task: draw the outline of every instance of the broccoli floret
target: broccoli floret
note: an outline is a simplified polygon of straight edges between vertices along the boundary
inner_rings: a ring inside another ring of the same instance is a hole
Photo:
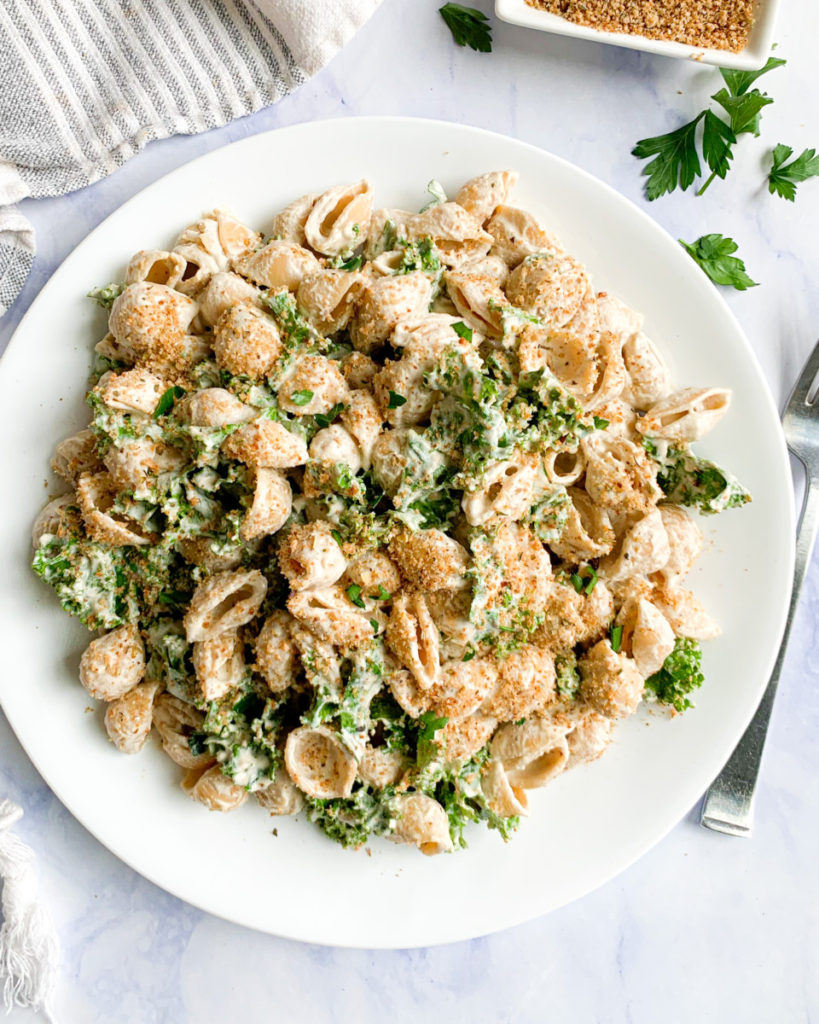
[[[646,680],[646,688],[661,703],[671,706],[679,713],[694,706],[688,695],[703,684],[704,678],[701,668],[702,658],[701,646],[696,640],[681,637],[676,639],[674,648],[668,656],[660,670]]]

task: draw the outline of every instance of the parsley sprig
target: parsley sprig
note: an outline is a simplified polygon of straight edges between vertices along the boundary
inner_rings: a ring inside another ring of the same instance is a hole
[[[690,244],[679,238],[680,243],[711,280],[716,284],[729,286],[741,291],[757,285],[746,272],[744,261],[733,255],[738,249],[737,243],[732,239],[718,234],[706,234]]]
[[[814,149],[806,149],[795,159],[787,163],[793,153],[793,148],[780,143],[774,149],[772,153],[772,165],[768,180],[769,192],[790,201],[794,201],[796,192],[796,185],[812,177],[819,176],[819,157]]]
[[[783,59],[771,57],[762,69],[754,72],[740,72],[720,68],[725,86],[710,97],[721,109],[727,117],[720,117],[711,109],[703,110],[691,121],[668,134],[639,140],[631,154],[641,159],[653,158],[645,167],[647,198],[652,201],[679,188],[685,192],[701,175],[703,170],[697,145],[699,127],[702,123],[701,145],[702,157],[711,174],[696,194],[702,195],[716,177],[724,179],[729,169],[738,135],[747,134],[758,136],[762,109],[773,102],[772,98],[757,89],[751,89],[753,82],[762,75],[786,63]]]
[[[450,30],[456,44],[462,47],[467,46],[478,52],[492,52],[492,32],[488,17],[482,12],[474,8],[455,3],[446,3],[438,10]]]

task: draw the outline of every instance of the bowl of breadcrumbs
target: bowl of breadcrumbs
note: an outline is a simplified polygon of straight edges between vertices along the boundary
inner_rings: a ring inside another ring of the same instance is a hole
[[[501,20],[526,27],[572,37],[593,40],[673,57],[691,59],[728,68],[750,70],[762,67],[770,54],[779,0],[495,0],[495,12]]]

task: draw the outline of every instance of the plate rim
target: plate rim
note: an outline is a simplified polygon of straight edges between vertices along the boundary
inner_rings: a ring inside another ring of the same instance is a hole
[[[548,909],[522,913],[496,926],[456,933],[447,938],[396,944],[387,940],[367,944],[335,938],[323,939],[277,925],[253,923],[234,913],[208,905],[203,899],[180,892],[180,886],[161,881],[155,872],[137,866],[133,856],[117,842],[105,839],[73,807],[71,793],[65,794],[60,779],[42,769],[40,757],[31,754],[13,713],[9,713],[4,696],[5,687],[0,682],[0,702],[10,726],[26,755],[46,784],[75,820],[111,853],[139,875],[173,896],[202,911],[254,930],[292,940],[340,948],[367,949],[409,949],[448,944],[503,931],[552,912],[596,891],[633,865],[668,835],[689,813],[691,805],[652,838],[629,851],[624,860],[602,874],[591,888],[553,903]],[[439,119],[398,115],[364,115],[307,121],[261,131],[210,150],[181,164],[156,178],[116,207],[66,255],[34,298],[18,324],[0,360],[0,375],[3,371],[6,354],[21,343],[25,327],[33,312],[46,304],[56,278],[65,265],[92,238],[125,208],[140,202],[144,195],[170,178],[188,173],[190,168],[225,150],[251,144],[265,136],[320,131],[323,126],[343,122],[376,127],[380,124],[404,124],[422,127],[429,125],[455,133],[461,131],[482,137],[489,142],[501,140],[553,161],[580,178],[603,190],[614,203],[624,204],[658,235],[673,242],[671,234],[647,212],[611,185],[570,161],[539,146],[502,133],[471,125]],[[783,496],[789,512],[788,530],[784,541],[788,554],[787,564],[792,567],[795,553],[795,539],[791,525],[794,519],[794,496],[787,449],[778,411],[756,354],[743,329],[722,295],[714,288],[714,297],[730,319],[743,345],[746,359],[759,384],[768,407],[779,427],[775,440],[780,462],[791,485]],[[726,759],[751,720],[761,699],[774,664],[784,631],[791,587],[789,582],[772,635],[777,638],[760,676],[759,690],[743,719],[742,731],[727,746]]]

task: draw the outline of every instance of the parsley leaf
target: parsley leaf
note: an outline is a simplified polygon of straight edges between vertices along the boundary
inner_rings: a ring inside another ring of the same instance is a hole
[[[185,390],[181,387],[176,385],[169,388],[162,394],[152,415],[152,419],[157,419],[161,416],[165,415],[171,411],[177,399],[185,395]]]
[[[696,194],[701,195],[716,177],[725,178],[733,156],[732,147],[741,133],[758,136],[761,111],[774,100],[751,86],[758,77],[787,62],[778,58],[770,58],[764,68],[754,72],[741,72],[719,69],[726,86],[710,97],[727,113],[728,123],[709,109],[701,112],[692,121],[667,134],[639,141],[631,153],[638,158],[655,157],[642,171],[647,176],[646,193],[649,201],[677,189],[686,190],[701,173],[696,137],[697,127],[703,120],[702,143],[702,156],[712,173]]]
[[[356,255],[347,259],[343,262],[339,264],[338,269],[349,272],[353,272],[361,269],[363,265],[364,260],[361,255]]]
[[[339,402],[332,406],[330,410],[325,414],[320,413],[316,414],[314,418],[317,425],[321,428],[329,427],[337,418],[345,408],[344,404]]]
[[[593,422],[595,429],[602,430],[606,429],[610,425],[610,421],[606,418],[595,415],[593,417]]]
[[[314,391],[307,389],[303,389],[292,393],[289,397],[293,405],[300,406],[305,406],[314,398]]]
[[[406,397],[403,396],[394,391],[390,390],[389,393],[389,398],[388,409],[395,409],[404,405],[407,401]]]
[[[439,12],[452,33],[455,43],[460,46],[468,46],[474,50],[481,52],[492,52],[492,32],[488,17],[479,10],[456,3],[446,3],[440,8]]]
[[[737,96],[731,95],[726,89],[722,89],[713,95],[712,99],[724,109],[729,117],[731,130],[737,135],[747,133],[758,136],[760,132],[759,125],[762,109],[773,102],[773,98],[757,90]]]
[[[615,653],[619,653],[622,643],[623,629],[623,625],[617,625],[611,628],[610,640],[612,649]]]
[[[743,71],[720,68],[720,73],[732,95],[737,96],[743,95],[757,79],[768,72],[786,64],[786,60],[780,58],[770,57],[764,67],[756,71]]]
[[[772,155],[772,166],[769,175],[769,192],[780,196],[790,201],[794,201],[796,192],[796,184],[804,181],[811,177],[819,176],[819,157],[814,149],[806,149],[794,160],[789,163],[785,163],[792,155],[793,151],[791,147],[780,143],[774,149]]]
[[[450,719],[446,717],[437,717],[434,711],[426,711],[417,720],[418,727],[416,761],[418,767],[423,768],[434,760],[439,751],[438,745],[435,738],[437,732],[445,727]]]
[[[730,166],[730,161],[733,156],[731,146],[737,141],[734,132],[731,127],[709,110],[705,114],[702,141],[702,148],[703,156],[712,173],[711,179],[705,184],[698,194],[702,193],[715,175],[724,179]]]
[[[348,597],[351,602],[358,607],[365,608],[365,603],[361,595],[362,589],[360,585],[356,584],[351,584],[347,587],[346,592]]]
[[[473,330],[464,323],[460,321],[453,324],[452,327],[453,331],[461,338],[470,343],[473,339]]]
[[[639,140],[631,154],[640,159],[655,157],[642,171],[647,176],[646,193],[649,200],[653,200],[680,187],[684,192],[702,172],[696,146],[696,129],[706,112],[701,112],[696,118],[672,132],[660,136]]]
[[[744,262],[738,257],[731,255],[739,249],[735,241],[719,234],[712,233],[701,237],[691,244],[679,239],[680,243],[711,280],[716,284],[730,286],[741,291],[757,285],[746,273]]]

